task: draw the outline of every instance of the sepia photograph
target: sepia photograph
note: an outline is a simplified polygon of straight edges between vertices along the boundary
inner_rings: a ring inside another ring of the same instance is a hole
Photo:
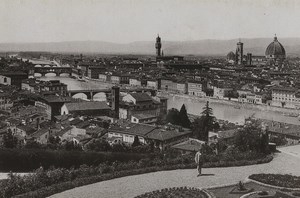
[[[0,0],[0,198],[295,198],[300,197],[300,0]]]

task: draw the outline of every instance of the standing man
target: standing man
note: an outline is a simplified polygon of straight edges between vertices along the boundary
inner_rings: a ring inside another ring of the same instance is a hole
[[[202,172],[201,173],[202,169],[203,161],[203,157],[201,151],[201,147],[195,155],[195,162],[197,163],[197,167],[198,173],[197,177],[200,176],[201,176]]]

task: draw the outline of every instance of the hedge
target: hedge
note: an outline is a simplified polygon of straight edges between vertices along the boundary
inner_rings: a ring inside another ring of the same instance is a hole
[[[101,163],[111,163],[115,161],[125,162],[132,161],[138,161],[143,158],[145,158],[144,154],[129,153],[103,152],[88,152],[76,151],[54,150],[28,149],[0,149],[0,172],[7,172],[11,171],[16,172],[26,172],[34,170],[42,166],[43,168],[47,169],[52,166],[56,167],[67,168],[75,167],[76,168],[84,164],[89,165],[93,165],[97,166]]]

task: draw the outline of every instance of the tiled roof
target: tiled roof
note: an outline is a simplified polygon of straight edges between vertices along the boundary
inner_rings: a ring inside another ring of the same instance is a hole
[[[189,139],[189,140],[182,142],[178,144],[172,146],[172,148],[188,151],[198,151],[202,146],[205,142],[203,141],[198,140],[194,139]]]
[[[81,128],[82,129],[86,128],[90,126],[90,122],[86,120],[87,121],[78,122],[80,123],[75,124],[76,128]]]
[[[149,114],[136,114],[131,116],[135,117],[139,119],[143,119],[156,118],[157,116]]]
[[[69,102],[71,99],[67,97],[62,97],[54,95],[46,95],[48,96],[44,96],[43,99],[49,103],[56,102]]]
[[[37,138],[44,134],[49,132],[49,130],[47,129],[39,129],[39,130],[30,135],[30,137]]]
[[[157,140],[163,141],[168,140],[173,138],[187,135],[192,133],[192,131],[188,129],[183,129],[183,131],[178,131],[175,129],[167,130],[160,128],[158,128],[152,131],[148,134],[147,133],[147,138]]]
[[[86,133],[91,135],[92,134],[102,134],[105,130],[105,129],[101,127],[98,127],[94,128],[88,128],[86,129]]]
[[[53,117],[59,121],[66,121],[68,119],[68,115],[58,115]]]
[[[151,125],[143,124],[137,124],[132,123],[122,126],[112,126],[109,130],[109,132],[116,132],[128,134],[142,136],[144,137],[149,133],[155,129],[156,129],[156,127]]]
[[[151,101],[152,101],[152,99],[148,94],[144,93],[130,93],[130,95],[134,98],[136,98],[134,99],[138,102]]]
[[[19,125],[16,127],[26,132],[27,135],[29,135],[35,132],[37,130],[33,128],[25,125]]]
[[[284,123],[268,120],[262,120],[263,124],[268,126],[268,130],[271,132],[283,134],[288,135],[300,137],[300,125],[297,125]]]
[[[224,139],[230,138],[234,137],[237,133],[237,130],[235,129],[231,129],[229,130],[223,131],[219,131],[218,133],[218,137]]]
[[[62,136],[66,133],[72,129],[72,127],[68,126],[70,127],[68,127],[64,129],[63,129],[57,133],[55,134],[58,136]]]
[[[75,125],[81,122],[83,122],[83,120],[79,118],[76,118],[70,121],[70,125]]]
[[[105,103],[107,102],[98,102],[95,101],[91,102],[83,102],[71,103],[67,103],[65,104],[68,110],[72,112],[72,111],[76,111],[91,110],[103,110],[110,109],[110,107]]]

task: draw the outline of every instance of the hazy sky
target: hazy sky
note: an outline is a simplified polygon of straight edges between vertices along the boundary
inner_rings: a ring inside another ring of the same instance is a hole
[[[189,40],[212,39],[222,39],[264,37],[268,37],[272,38],[276,32],[278,37],[300,37],[300,1],[295,0],[203,0],[0,0],[0,42],[39,42],[91,40],[124,43],[136,41],[150,41],[155,39],[158,32],[164,40]]]

